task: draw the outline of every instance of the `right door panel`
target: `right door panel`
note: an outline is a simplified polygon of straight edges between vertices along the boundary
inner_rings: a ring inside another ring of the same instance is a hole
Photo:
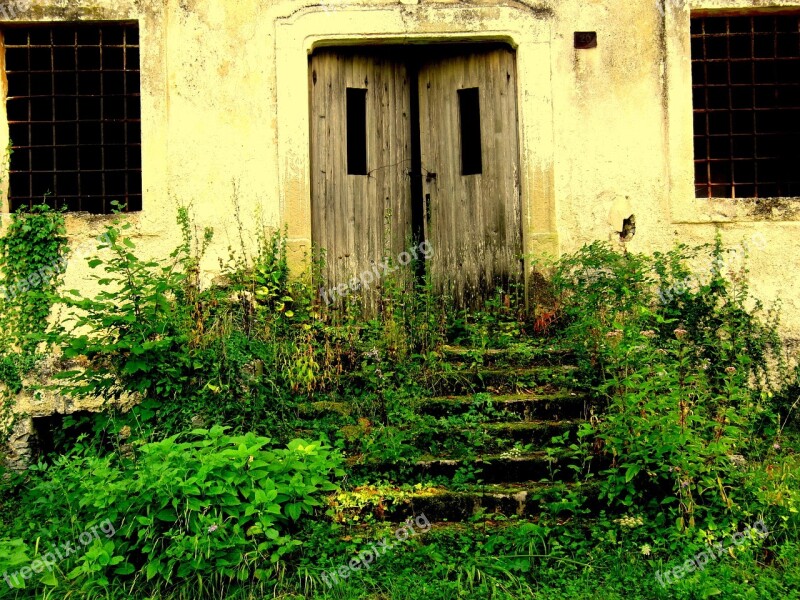
[[[441,292],[451,294],[459,305],[475,305],[491,296],[497,286],[508,289],[508,285],[522,281],[522,249],[515,58],[514,52],[508,47],[473,48],[468,52],[441,56],[422,63],[419,70],[420,142],[424,182],[424,217],[425,237],[432,244],[435,254],[429,264],[435,287]]]

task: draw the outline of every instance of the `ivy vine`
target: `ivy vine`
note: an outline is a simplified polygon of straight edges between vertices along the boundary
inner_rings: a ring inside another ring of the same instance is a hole
[[[9,425],[11,407],[15,396],[22,390],[22,376],[32,368],[37,358],[37,347],[45,332],[56,289],[61,284],[67,263],[67,240],[64,214],[45,205],[38,205],[26,210],[22,209],[12,214],[4,235],[0,237],[0,395],[3,399],[0,415],[3,425]]]
[[[2,320],[6,326],[11,325],[10,329],[18,350],[25,354],[32,354],[40,335],[44,333],[52,304],[52,294],[61,283],[67,262],[66,256],[67,242],[64,212],[54,210],[46,205],[37,205],[28,210],[12,213],[10,223],[4,236],[0,238],[0,272],[2,276],[0,291],[3,303]]]

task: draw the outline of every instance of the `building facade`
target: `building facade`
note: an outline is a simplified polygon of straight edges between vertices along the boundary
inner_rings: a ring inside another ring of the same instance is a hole
[[[782,298],[787,337],[800,335],[800,283],[791,275],[800,262],[800,2],[785,0],[475,1],[383,0],[216,0],[8,0],[0,10],[4,105],[0,112],[0,144],[12,144],[3,197],[4,212],[47,196],[68,207],[68,231],[74,248],[101,234],[114,198],[126,205],[140,251],[152,257],[168,255],[177,240],[176,207],[189,204],[200,226],[213,226],[217,235],[203,267],[209,278],[241,233],[254,244],[260,226],[287,227],[293,264],[301,270],[313,243],[329,248],[329,277],[347,280],[389,247],[402,250],[410,239],[429,239],[439,256],[437,267],[461,290],[501,278],[529,277],[518,256],[571,251],[594,239],[618,240],[626,219],[635,214],[635,235],[626,246],[644,252],[711,241],[719,229],[726,244],[748,244],[753,292],[765,301]],[[87,267],[72,260],[66,275],[68,288],[85,285]]]

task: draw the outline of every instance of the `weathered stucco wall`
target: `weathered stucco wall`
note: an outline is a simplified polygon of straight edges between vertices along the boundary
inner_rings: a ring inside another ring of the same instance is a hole
[[[657,6],[656,0],[587,0],[476,2],[301,0],[38,0],[4,21],[136,20],[140,24],[144,210],[130,216],[141,251],[154,257],[167,255],[177,243],[176,207],[191,204],[198,226],[213,226],[217,235],[203,268],[211,275],[230,246],[238,247],[240,226],[247,244],[253,244],[259,227],[287,225],[296,266],[311,242],[307,56],[316,46],[336,44],[425,43],[436,41],[501,40],[517,49],[519,124],[525,249],[530,252],[569,252],[594,239],[616,239],[621,214],[635,213],[637,230],[628,247],[635,252],[667,249],[678,240],[691,244],[711,241],[718,227],[730,244],[758,236],[750,260],[754,293],[767,301],[782,297],[787,336],[800,339],[800,280],[790,277],[800,258],[797,199],[710,201],[694,199],[688,4],[675,0]],[[800,8],[800,3],[783,0],[696,0],[691,10]],[[75,247],[99,234],[108,217],[71,214],[67,226]],[[87,268],[76,259],[67,271],[67,287],[87,286]],[[575,31],[597,31],[597,48],[576,51],[572,40]],[[0,110],[0,145],[8,142],[4,112]]]

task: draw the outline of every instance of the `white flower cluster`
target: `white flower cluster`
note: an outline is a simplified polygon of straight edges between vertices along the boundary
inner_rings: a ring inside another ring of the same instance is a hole
[[[512,448],[505,451],[501,454],[501,457],[508,458],[515,458],[520,457],[522,453],[522,449],[517,446]]]
[[[642,526],[644,523],[643,519],[640,517],[625,516],[614,520],[618,524],[623,527],[634,528],[638,526]]]

